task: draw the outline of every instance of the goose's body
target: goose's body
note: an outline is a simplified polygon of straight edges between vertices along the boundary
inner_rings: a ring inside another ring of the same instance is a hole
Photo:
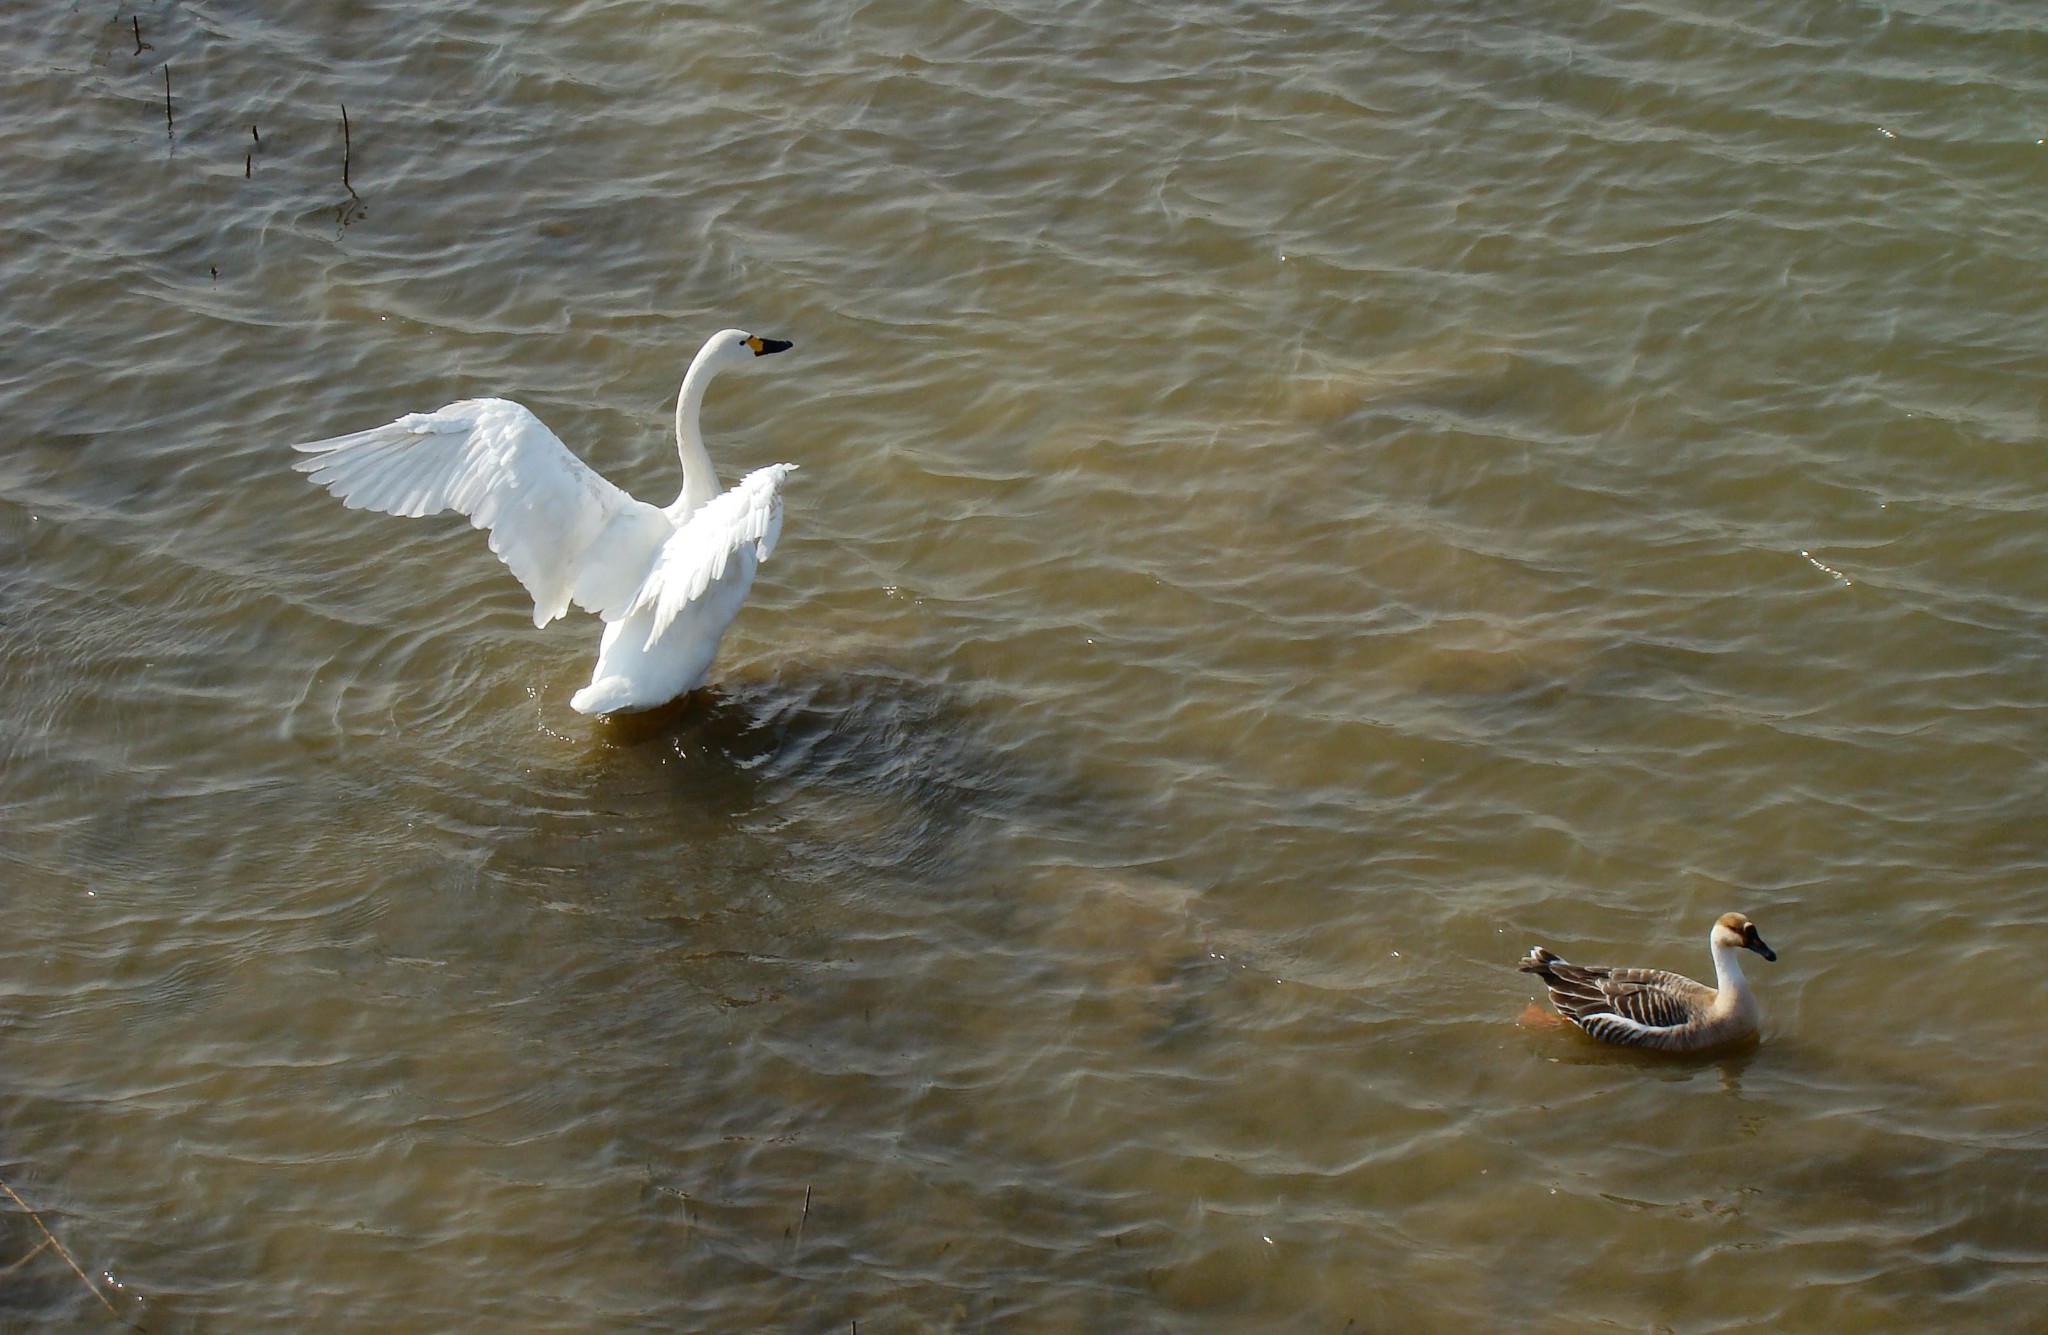
[[[1739,964],[1738,952],[1747,948],[1774,962],[1776,957],[1746,916],[1731,912],[1718,919],[1709,937],[1718,984],[1711,988],[1682,975],[1662,970],[1572,965],[1542,946],[1533,947],[1519,968],[1543,978],[1557,1012],[1593,1038],[1608,1043],[1674,1052],[1693,1052],[1720,1047],[1755,1035],[1761,1012]]]
[[[583,463],[527,408],[506,399],[464,400],[430,413],[409,414],[386,426],[293,447],[314,456],[294,465],[349,506],[408,517],[456,510],[489,535],[490,548],[533,595],[535,626],[544,626],[576,604],[606,621],[591,682],[571,698],[573,708],[590,714],[652,709],[702,685],[722,635],[742,605],[760,562],[770,556],[782,523],[781,487],[792,463],[758,469],[721,494],[698,424],[705,387],[717,372],[790,347],[729,328],[713,336],[692,360],[678,396],[676,428],[684,485],[675,503],[662,508],[634,499]]]

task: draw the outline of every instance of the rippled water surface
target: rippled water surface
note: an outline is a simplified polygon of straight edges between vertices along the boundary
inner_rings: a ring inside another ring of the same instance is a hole
[[[0,1176],[51,1226],[122,1319],[154,1332],[303,1331],[2019,1332],[2048,1328],[2048,514],[2048,13],[2024,1],[1184,3],[157,0],[137,10],[16,0],[0,23]],[[629,723],[573,714],[597,633],[581,614],[536,632],[529,600],[465,523],[352,513],[290,471],[289,445],[480,393],[516,395],[616,482],[663,503],[677,487],[669,404],[696,343],[731,323],[796,341],[794,353],[712,389],[705,429],[726,473],[793,461],[787,530],[701,697]],[[1721,1060],[1644,1062],[1524,1023],[1523,950],[1707,972],[1706,927],[1726,909],[1752,913],[1782,960],[1751,967],[1767,1016],[1761,1045]],[[0,1329],[113,1329],[113,1318],[11,1204],[0,1210]]]

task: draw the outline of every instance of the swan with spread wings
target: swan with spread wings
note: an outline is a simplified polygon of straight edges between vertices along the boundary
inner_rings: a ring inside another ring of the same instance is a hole
[[[469,399],[363,431],[293,447],[312,456],[294,465],[348,506],[412,518],[454,509],[488,534],[489,546],[534,597],[534,625],[544,626],[575,604],[606,622],[591,682],[570,699],[577,711],[599,714],[653,709],[703,685],[720,640],[778,539],[783,518],[782,487],[794,464],[764,466],[721,493],[698,424],[705,388],[717,373],[787,349],[793,344],[727,328],[712,336],[692,360],[679,391],[675,424],[684,485],[675,503],[661,508],[635,499],[583,463],[529,409],[507,399]]]

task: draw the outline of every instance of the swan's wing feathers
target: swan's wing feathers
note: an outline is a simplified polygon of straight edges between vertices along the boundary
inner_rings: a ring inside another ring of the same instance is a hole
[[[534,597],[536,626],[563,614],[571,601],[605,617],[619,616],[634,596],[670,527],[660,511],[631,497],[583,463],[528,409],[507,399],[458,401],[431,413],[411,413],[385,426],[293,447],[313,456],[294,465],[349,506],[415,518],[453,508],[488,533],[489,546]]]
[[[796,464],[776,464],[752,472],[730,489],[702,505],[668,538],[632,605],[631,612],[649,609],[654,613],[648,641],[659,639],[684,609],[725,576],[735,557],[751,548],[754,561],[765,561],[773,551],[783,523],[782,484]]]

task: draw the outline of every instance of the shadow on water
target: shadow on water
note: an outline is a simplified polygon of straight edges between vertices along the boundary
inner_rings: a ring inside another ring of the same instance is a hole
[[[804,880],[854,869],[917,880],[946,879],[972,860],[982,841],[967,837],[977,826],[1056,823],[1080,807],[1051,757],[1030,755],[947,687],[880,666],[791,666],[766,677],[730,679],[657,710],[602,719],[579,786],[591,806],[677,839],[751,837],[773,845],[784,868]]]
[[[1026,788],[1014,767],[996,753],[969,712],[944,687],[881,670],[817,671],[798,668],[770,677],[709,686],[653,711],[604,717],[598,725],[601,742],[622,752],[683,762],[673,771],[679,784],[822,784],[842,788],[897,792],[919,801],[981,798],[999,801]]]
[[[873,663],[795,666],[701,690],[659,710],[602,719],[590,772],[603,793],[637,792],[654,838],[669,838],[681,822],[716,820],[717,860],[749,870],[697,899],[693,913],[721,913],[734,897],[753,899],[761,891],[743,881],[771,862],[775,880],[832,888],[831,899],[861,898],[865,912],[918,914],[939,903],[953,931],[1031,961],[1120,1042],[1169,1047],[1205,1041],[1211,1007],[1236,984],[1259,950],[1204,914],[1196,887],[1144,869],[1142,856],[1121,857],[1119,804],[1066,769],[1058,749],[1038,733],[1022,740],[952,688]],[[656,894],[642,911],[698,928],[703,918],[677,915],[666,894]],[[782,910],[807,918],[824,912],[814,903]]]

